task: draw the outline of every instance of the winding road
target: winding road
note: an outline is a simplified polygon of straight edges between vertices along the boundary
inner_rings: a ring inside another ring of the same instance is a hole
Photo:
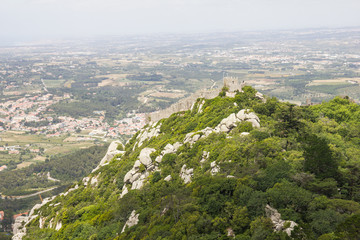
[[[14,200],[15,199],[23,199],[35,196],[39,194],[41,194],[47,192],[48,192],[57,188],[58,187],[53,187],[48,189],[47,189],[34,193],[26,195],[18,196],[3,196],[2,194],[1,198],[3,199],[7,198],[8,199]]]

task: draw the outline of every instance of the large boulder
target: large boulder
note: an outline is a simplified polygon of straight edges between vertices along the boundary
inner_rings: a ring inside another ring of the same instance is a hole
[[[122,233],[124,232],[127,227],[131,227],[137,224],[139,220],[139,218],[138,220],[139,215],[138,213],[137,215],[135,210],[133,210],[130,215],[123,228],[121,232]]]
[[[180,176],[183,180],[185,184],[190,183],[192,181],[191,178],[193,175],[193,168],[189,169],[187,169],[185,163],[181,169]]]
[[[157,151],[153,148],[145,148],[141,150],[139,157],[139,161],[144,165],[145,165],[146,168],[150,168],[152,165],[152,161],[150,155],[152,152]]]

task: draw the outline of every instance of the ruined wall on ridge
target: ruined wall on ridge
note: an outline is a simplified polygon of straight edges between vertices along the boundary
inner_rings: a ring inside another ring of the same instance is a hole
[[[203,89],[198,91],[186,98],[179,100],[178,102],[173,104],[169,107],[165,109],[150,113],[146,115],[147,123],[153,123],[158,121],[164,118],[168,118],[174,113],[189,110],[198,98],[210,99],[214,98],[218,96],[222,89]],[[243,82],[239,82],[238,78],[230,77],[225,77],[223,80],[224,86],[229,88],[228,92],[233,93],[236,91],[242,91],[242,87],[246,84]]]

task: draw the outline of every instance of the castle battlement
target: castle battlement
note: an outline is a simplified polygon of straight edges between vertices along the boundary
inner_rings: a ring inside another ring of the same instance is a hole
[[[185,98],[180,100],[176,103],[173,104],[169,107],[165,109],[150,113],[146,115],[147,123],[153,123],[158,121],[164,118],[170,117],[173,113],[190,110],[191,108],[198,98],[212,99],[218,96],[222,89],[203,89],[197,91],[191,95]],[[224,87],[228,87],[227,96],[234,97],[236,91],[242,91],[242,87],[246,84],[243,80],[240,84],[238,78],[230,77],[226,77],[223,79]]]

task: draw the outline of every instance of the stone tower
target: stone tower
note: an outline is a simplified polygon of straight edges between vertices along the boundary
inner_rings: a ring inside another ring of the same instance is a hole
[[[224,77],[223,80],[224,87],[226,87],[228,88],[228,92],[233,93],[238,90],[239,91],[241,92],[244,84],[244,82],[240,83],[239,84],[239,79],[234,77]]]

